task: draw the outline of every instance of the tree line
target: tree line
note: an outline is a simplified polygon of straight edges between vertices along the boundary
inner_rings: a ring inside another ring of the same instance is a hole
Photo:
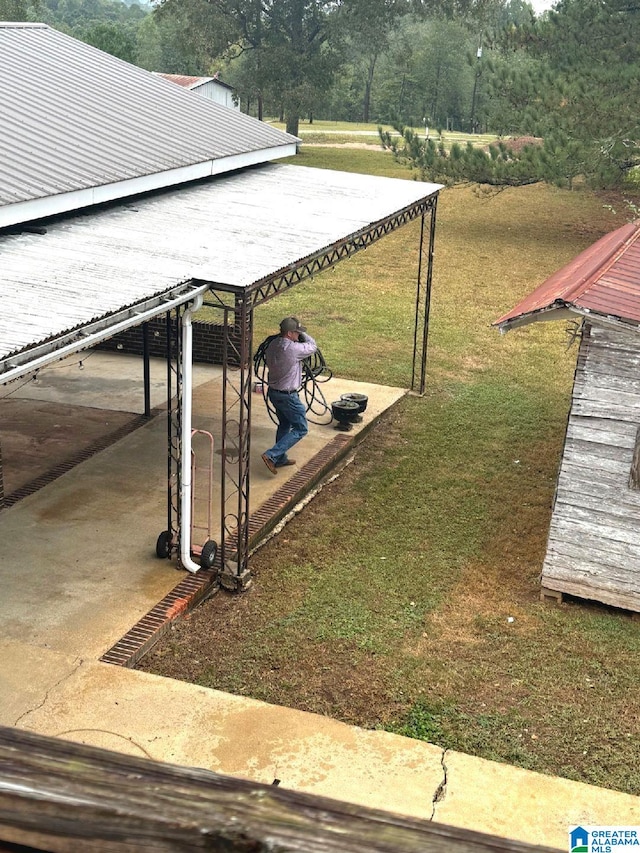
[[[120,0],[0,0],[0,18],[15,20],[40,20],[148,70],[197,75],[217,73],[234,87],[243,109],[261,118],[267,115],[282,118],[288,131],[297,135],[301,119],[360,121],[396,126],[402,136],[381,135],[380,141],[427,179],[448,182],[467,180],[500,186],[544,180],[569,187],[578,175],[599,186],[619,186],[634,176],[639,162],[637,96],[640,83],[640,7],[635,0],[559,0],[552,10],[537,17],[527,0],[157,0],[152,5]],[[492,132],[505,140],[491,147],[448,145],[449,131]],[[513,147],[512,137],[529,138],[529,144]]]

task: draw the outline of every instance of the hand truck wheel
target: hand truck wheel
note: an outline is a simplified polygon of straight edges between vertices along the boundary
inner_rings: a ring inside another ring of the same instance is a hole
[[[213,568],[217,553],[218,548],[217,543],[213,540],[209,540],[203,545],[200,560],[200,564],[202,568],[207,569]]]
[[[171,552],[171,531],[165,530],[159,534],[156,544],[156,556],[160,559],[169,559]]]

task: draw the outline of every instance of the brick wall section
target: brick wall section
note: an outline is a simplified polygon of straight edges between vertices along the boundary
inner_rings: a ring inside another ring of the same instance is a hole
[[[223,352],[223,325],[211,322],[193,321],[193,362],[212,364],[222,364]],[[98,348],[103,350],[116,351],[142,356],[143,352],[143,327],[139,326],[124,331],[101,343]],[[156,317],[148,322],[148,331],[149,353],[151,357],[166,358],[166,336],[167,332],[166,317]],[[234,366],[237,362],[232,351],[230,355],[230,364]],[[175,329],[175,318],[171,318],[172,325]]]

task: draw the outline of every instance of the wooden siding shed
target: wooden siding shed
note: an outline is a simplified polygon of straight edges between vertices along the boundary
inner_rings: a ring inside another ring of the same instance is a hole
[[[635,222],[608,234],[556,273],[494,324],[503,332],[535,321],[572,318],[581,322],[581,336],[566,435],[556,489],[546,551],[541,574],[542,597],[572,595],[640,613],[640,438],[640,222]]]
[[[630,487],[629,480],[640,417],[640,335],[585,323],[579,352],[563,455],[559,473],[546,553],[542,571],[543,588],[640,612],[640,491]]]

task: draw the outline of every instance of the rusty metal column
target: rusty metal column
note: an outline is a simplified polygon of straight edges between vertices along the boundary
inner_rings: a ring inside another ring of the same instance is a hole
[[[178,551],[179,537],[185,533],[181,528],[181,512],[180,505],[181,483],[182,425],[183,385],[182,335],[181,331],[184,306],[179,304],[173,311],[166,314],[166,358],[167,380],[167,472],[168,496],[167,557]],[[186,535],[190,535],[190,531],[186,531]]]
[[[225,309],[223,330],[222,447],[223,471],[221,481],[221,526],[222,534],[220,583],[224,588],[237,591],[247,588],[252,582],[248,566],[249,550],[249,491],[253,308],[245,296],[236,296],[233,314],[230,308]]]
[[[429,225],[428,242],[426,246],[426,212],[422,214],[421,222],[415,315],[413,357],[411,389],[421,395],[425,393],[426,381],[426,366],[433,263],[436,217],[437,197],[433,201],[429,212],[430,218]]]

